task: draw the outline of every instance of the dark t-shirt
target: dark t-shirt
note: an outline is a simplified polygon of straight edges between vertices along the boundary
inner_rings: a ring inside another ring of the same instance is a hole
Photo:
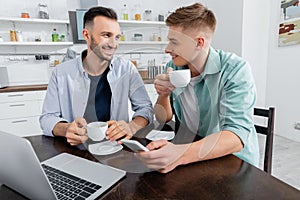
[[[98,76],[93,76],[89,75],[90,80],[90,88],[88,100],[86,108],[84,115],[84,117],[88,123],[96,121],[106,121],[110,120],[110,115],[111,95],[111,91],[107,78],[107,74],[109,70],[108,66],[104,73]]]

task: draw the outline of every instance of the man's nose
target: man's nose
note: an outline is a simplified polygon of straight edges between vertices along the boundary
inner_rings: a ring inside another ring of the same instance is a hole
[[[118,42],[115,38],[111,38],[109,41],[109,43],[108,43],[110,47],[116,48],[118,44]]]
[[[166,48],[165,49],[165,53],[171,53],[172,51],[169,44],[168,44]]]

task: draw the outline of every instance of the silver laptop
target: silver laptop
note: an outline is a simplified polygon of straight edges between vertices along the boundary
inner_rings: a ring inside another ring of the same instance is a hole
[[[58,155],[40,163],[30,143],[27,139],[6,133],[0,131],[0,183],[4,184],[9,187],[27,197],[30,199],[95,199],[111,187],[127,174],[125,171],[81,158],[70,154],[64,153]]]

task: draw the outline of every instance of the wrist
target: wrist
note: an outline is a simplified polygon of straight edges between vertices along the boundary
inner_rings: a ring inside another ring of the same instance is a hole
[[[68,129],[70,127],[71,123],[63,122],[58,122],[54,127],[52,131],[53,135],[56,136],[61,136],[65,137]]]
[[[140,129],[138,125],[133,121],[129,122],[129,127],[132,135],[133,135]]]
[[[182,145],[182,148],[185,149],[183,154],[182,155],[179,159],[179,163],[182,165],[185,165],[199,160],[192,157],[194,157],[193,149],[192,151],[193,147],[193,143],[190,143]]]

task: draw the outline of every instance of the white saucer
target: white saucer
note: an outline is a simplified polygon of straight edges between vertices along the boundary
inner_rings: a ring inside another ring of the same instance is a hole
[[[115,153],[119,151],[123,148],[123,146],[119,144],[115,141],[105,141],[103,142],[102,142],[94,144],[90,144],[88,148],[89,148],[89,152],[96,155],[107,155]]]
[[[174,131],[165,131],[153,130],[147,134],[146,138],[153,141],[164,139],[162,140],[171,140],[173,139],[175,135]]]

